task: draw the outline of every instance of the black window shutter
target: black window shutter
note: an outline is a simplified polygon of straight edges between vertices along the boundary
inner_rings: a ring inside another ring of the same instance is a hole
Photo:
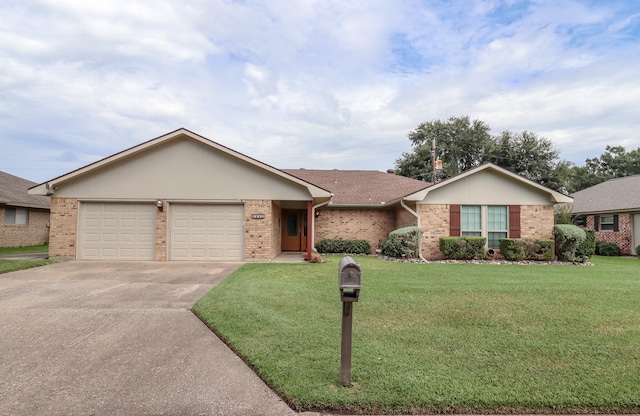
[[[618,216],[617,214],[613,216],[613,231],[619,231],[618,220]]]
[[[599,230],[599,220],[600,220],[599,216],[594,216],[594,230],[597,231]]]

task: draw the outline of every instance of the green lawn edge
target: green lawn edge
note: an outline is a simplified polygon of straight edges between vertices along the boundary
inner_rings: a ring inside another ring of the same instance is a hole
[[[16,260],[0,259],[0,274],[6,273],[38,267],[56,263],[58,262],[56,260],[42,259],[34,259]]]
[[[344,388],[339,383],[340,304],[337,286],[337,264],[341,256],[326,256],[326,264],[246,264],[193,305],[192,311],[295,410],[361,414],[444,413],[638,413],[640,409],[640,367],[639,278],[640,262],[632,258],[594,258],[595,266],[553,266],[408,264],[387,262],[369,257],[355,257],[363,269],[362,301],[354,305],[354,348],[353,367],[354,387]],[[424,332],[425,314],[434,330]],[[420,358],[432,360],[427,367]],[[415,300],[428,299],[422,306]],[[388,298],[390,293],[402,300]]]
[[[49,247],[47,243],[43,245],[30,246],[8,247],[0,247],[0,256],[7,255],[20,254],[25,253],[48,252]]]

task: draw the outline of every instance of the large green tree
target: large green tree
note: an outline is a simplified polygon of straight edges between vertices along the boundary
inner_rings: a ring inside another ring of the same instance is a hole
[[[634,150],[627,152],[624,146],[610,146],[608,145],[605,152],[596,158],[587,158],[584,166],[574,166],[572,170],[569,182],[567,187],[569,192],[572,193],[592,186],[616,177],[622,177],[640,174],[640,147]]]
[[[565,186],[563,174],[568,172],[555,171],[558,166],[565,167],[567,162],[559,162],[559,152],[550,140],[528,131],[517,133],[505,131],[493,139],[495,143],[488,153],[488,161],[536,182],[553,189],[563,189]]]
[[[468,116],[462,117],[451,117],[445,121],[437,120],[422,123],[414,130],[408,133],[408,137],[414,147],[412,152],[405,152],[396,162],[396,172],[401,175],[421,180],[431,181],[432,175],[432,140],[436,140],[436,160],[443,160],[443,170],[439,175],[444,178],[456,175],[464,171],[478,166],[486,161],[486,153],[493,146],[489,126],[479,120],[470,120]]]
[[[409,133],[408,137],[413,146],[413,152],[404,152],[396,162],[396,172],[401,175],[431,182],[433,169],[432,164],[432,140],[435,139],[436,158],[443,161],[443,170],[438,173],[438,179],[448,178],[487,162],[491,162],[506,169],[554,189],[565,190],[566,177],[570,171],[570,163],[558,160],[559,154],[550,140],[526,131],[519,133],[505,131],[497,136],[491,136],[489,125],[479,120],[470,120],[468,116],[452,117],[445,121],[438,120],[422,123],[414,130]]]

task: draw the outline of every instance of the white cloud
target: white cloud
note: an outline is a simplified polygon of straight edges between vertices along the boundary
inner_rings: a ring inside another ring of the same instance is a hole
[[[547,136],[561,148],[561,156],[577,162],[600,155],[606,144],[623,144],[632,149],[640,145],[637,110],[640,106],[637,76],[640,64],[637,42],[640,6],[627,2],[482,1],[424,2],[418,0],[349,2],[339,1],[204,1],[198,0],[145,2],[117,0],[108,2],[60,1],[21,2],[8,0],[1,4],[0,41],[0,111],[1,170],[42,181],[70,170],[68,163],[82,163],[105,156],[183,126],[243,153],[280,167],[388,169],[399,155],[410,148],[405,134],[423,121],[466,114],[487,122],[496,132],[528,130]],[[30,152],[37,162],[20,161]]]

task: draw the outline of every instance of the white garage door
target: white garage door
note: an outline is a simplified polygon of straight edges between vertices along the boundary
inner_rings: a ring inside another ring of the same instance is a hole
[[[153,260],[155,249],[155,205],[151,203],[143,204],[95,203],[83,202],[80,206],[80,218],[78,236],[78,259],[87,260]]]
[[[201,205],[173,204],[169,207],[171,211],[170,246],[170,260],[178,260],[237,261],[243,259],[243,205]]]

